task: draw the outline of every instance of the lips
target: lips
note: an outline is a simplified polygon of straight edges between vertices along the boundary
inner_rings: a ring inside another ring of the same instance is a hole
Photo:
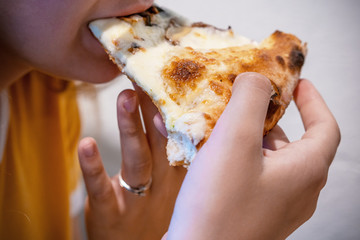
[[[100,57],[107,60],[108,59],[107,55],[102,46],[94,36],[89,29],[88,26],[84,26],[81,32],[81,38],[80,42],[85,50],[87,52],[91,54],[89,55],[93,55],[97,57]]]
[[[101,15],[94,17],[89,21],[88,22],[84,28],[82,35],[84,36],[83,43],[88,52],[89,51],[90,51],[97,56],[102,57],[108,59],[108,57],[102,46],[94,36],[88,27],[88,23],[96,19],[103,18],[108,18],[121,16],[125,16],[144,11],[147,9],[152,7],[154,1],[152,0],[139,0],[135,2],[136,1],[132,0],[130,1],[135,1],[130,4],[126,4],[126,6],[115,8],[113,8],[112,12],[107,12],[103,16]]]

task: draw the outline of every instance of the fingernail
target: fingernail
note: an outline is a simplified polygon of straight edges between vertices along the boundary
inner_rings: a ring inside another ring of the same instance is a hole
[[[95,149],[94,144],[90,142],[91,143],[86,144],[83,148],[84,155],[89,158],[94,156],[95,153]]]
[[[125,109],[128,113],[132,113],[135,112],[137,106],[136,101],[136,96],[132,96],[134,97],[131,97],[124,101],[123,105]]]

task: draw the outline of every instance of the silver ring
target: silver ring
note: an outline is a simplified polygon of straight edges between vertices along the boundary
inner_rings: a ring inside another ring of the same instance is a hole
[[[139,196],[145,196],[146,194],[145,192],[149,189],[150,189],[152,183],[152,179],[150,176],[149,182],[144,185],[136,188],[132,187],[126,183],[123,179],[121,175],[121,173],[119,173],[119,180],[120,186],[126,189],[126,190]]]

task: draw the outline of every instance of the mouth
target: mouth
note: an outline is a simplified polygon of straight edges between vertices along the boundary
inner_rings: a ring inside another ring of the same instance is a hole
[[[125,16],[133,14],[144,11],[149,8],[153,5],[154,1],[150,1],[144,0],[143,1],[139,1],[139,3],[135,5],[130,5],[126,8],[121,9],[121,12],[115,12],[112,14],[108,16],[98,16],[94,18],[87,22],[83,28],[82,33],[83,38],[82,41],[86,50],[97,56],[108,60],[109,58],[103,47],[99,41],[96,38],[91,31],[88,26],[91,21],[102,18],[107,18],[121,16]]]
[[[83,35],[82,33],[83,39],[82,38],[83,45],[85,49],[98,57],[100,57],[108,59],[107,55],[102,45],[101,44],[95,37],[88,27],[88,25],[86,25],[83,29]]]

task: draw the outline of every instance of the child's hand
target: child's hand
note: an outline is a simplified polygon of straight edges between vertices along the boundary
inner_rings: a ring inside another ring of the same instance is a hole
[[[183,179],[186,173],[186,169],[182,167],[169,167],[165,151],[166,139],[155,127],[153,120],[157,110],[147,95],[138,90],[138,96],[133,90],[125,90],[119,95],[117,107],[118,111],[118,122],[120,133],[122,156],[121,176],[132,188],[147,184],[152,177],[152,187],[146,192],[146,196],[138,196],[120,187],[118,175],[110,178],[105,171],[95,141],[90,138],[85,138],[80,142],[79,153],[80,162],[88,194],[88,200],[86,206],[86,218],[89,239],[160,239],[167,229],[170,221],[175,201]],[[146,135],[143,130],[138,108],[140,99],[142,113],[146,130]],[[157,115],[155,122],[160,120]]]
[[[305,128],[305,133],[301,140],[290,143],[280,128],[276,127],[264,140],[264,145],[268,148],[263,148],[263,125],[271,92],[270,81],[261,75],[252,73],[247,73],[239,76],[234,86],[233,95],[227,107],[218,122],[210,138],[197,155],[185,179],[178,197],[168,234],[168,239],[207,239],[284,239],[293,231],[311,217],[315,209],[320,191],[325,185],[329,167],[333,159],[340,140],[340,133],[337,123],[320,95],[309,81],[301,80],[295,92],[295,101],[300,112]]]

